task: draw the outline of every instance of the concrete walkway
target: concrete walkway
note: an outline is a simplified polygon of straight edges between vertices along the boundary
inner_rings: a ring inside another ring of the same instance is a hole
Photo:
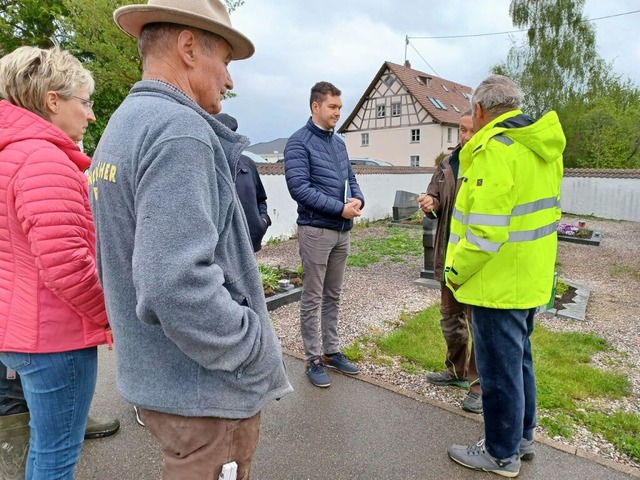
[[[459,466],[447,458],[446,449],[451,443],[468,443],[476,440],[483,432],[479,420],[453,409],[422,402],[371,382],[348,377],[332,372],[332,387],[321,390],[309,384],[304,375],[302,360],[288,355],[285,360],[295,392],[278,402],[274,402],[264,410],[261,437],[253,468],[252,480],[334,480],[483,479],[500,478],[493,474],[472,471]],[[86,442],[77,473],[77,480],[101,479],[149,480],[161,478],[162,465],[161,456],[154,440],[146,429],[136,424],[132,408],[121,399],[115,389],[113,352],[100,349],[100,377],[92,411],[97,415],[118,415],[122,424],[121,431],[113,437]],[[534,480],[572,479],[607,480],[627,479],[640,477],[598,463],[539,442],[534,461],[523,463],[519,478]]]

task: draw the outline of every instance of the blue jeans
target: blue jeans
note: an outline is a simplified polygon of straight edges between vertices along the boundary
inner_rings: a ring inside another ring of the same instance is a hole
[[[19,353],[0,353],[0,360],[4,365],[17,371],[20,375],[25,396],[30,413],[31,440],[26,469],[26,480],[73,480],[75,467],[79,458],[84,438],[84,433],[91,402],[95,390],[97,374],[97,347],[58,353],[39,354]]]
[[[536,309],[522,310],[503,310],[474,306],[472,327],[476,362],[482,387],[482,395],[485,429],[485,445],[489,453],[495,458],[504,459],[518,453],[520,444],[522,438],[533,439],[533,432],[536,422],[536,389],[530,338],[534,328],[534,317]]]

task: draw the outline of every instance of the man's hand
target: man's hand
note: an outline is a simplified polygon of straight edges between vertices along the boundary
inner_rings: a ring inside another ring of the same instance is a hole
[[[426,213],[430,213],[435,207],[435,202],[434,198],[429,195],[423,193],[418,196],[418,203],[421,209]]]
[[[342,217],[346,219],[352,219],[361,216],[360,208],[362,203],[359,199],[353,198],[347,198],[348,202],[344,206],[342,214]]]

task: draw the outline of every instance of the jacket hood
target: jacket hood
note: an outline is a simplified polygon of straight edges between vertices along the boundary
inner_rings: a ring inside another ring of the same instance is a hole
[[[465,170],[470,165],[472,153],[483,146],[493,137],[502,135],[522,144],[534,152],[546,162],[551,163],[560,160],[567,142],[556,112],[552,111],[547,113],[537,121],[526,115],[521,110],[512,110],[491,121],[472,137],[461,152],[460,158]]]
[[[0,103],[0,151],[4,150],[8,145],[25,141],[42,140],[50,143],[62,150],[83,172],[90,164],[90,160],[65,133],[53,124],[32,112],[12,104],[3,99]]]

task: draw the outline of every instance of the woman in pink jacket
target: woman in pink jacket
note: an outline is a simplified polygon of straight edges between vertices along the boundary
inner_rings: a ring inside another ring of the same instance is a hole
[[[87,195],[87,181],[84,172],[91,160],[81,152],[75,142],[80,142],[89,123],[95,121],[90,97],[95,85],[91,75],[71,54],[57,49],[45,50],[32,47],[20,47],[0,60],[0,110],[0,362],[20,374],[31,417],[31,438],[25,477],[31,480],[71,479],[81,450],[86,423],[97,375],[97,345],[106,344],[110,335],[102,292],[96,271],[95,236]]]

